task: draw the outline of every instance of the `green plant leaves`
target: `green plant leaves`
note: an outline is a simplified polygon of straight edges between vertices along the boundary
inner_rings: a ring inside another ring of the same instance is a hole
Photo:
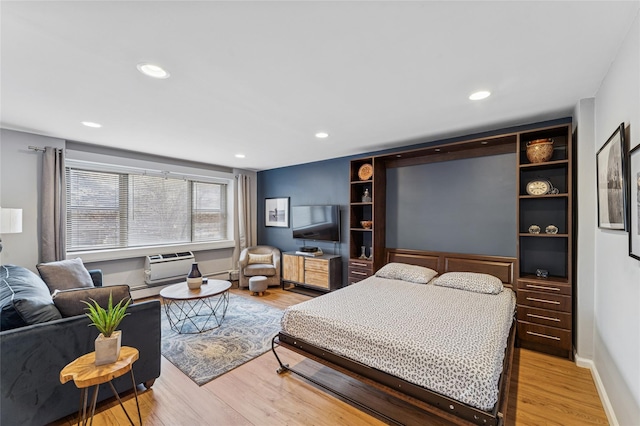
[[[95,300],[90,298],[91,302],[81,301],[89,307],[85,308],[89,311],[85,314],[91,321],[90,326],[94,326],[106,337],[110,337],[125,316],[129,315],[126,311],[131,302],[130,298],[124,298],[114,306],[112,299],[112,293],[110,293],[107,308],[105,309],[98,304]]]

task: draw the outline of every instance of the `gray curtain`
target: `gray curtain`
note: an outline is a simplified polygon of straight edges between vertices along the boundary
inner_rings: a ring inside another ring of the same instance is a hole
[[[238,222],[239,240],[237,245],[238,253],[242,251],[245,248],[255,245],[255,237],[252,232],[251,219],[251,214],[252,210],[251,201],[250,180],[249,176],[240,174],[238,177]]]
[[[66,190],[64,156],[64,149],[46,147],[43,156],[41,184],[42,191],[41,196],[41,262],[48,262],[60,260],[64,260],[66,256]]]

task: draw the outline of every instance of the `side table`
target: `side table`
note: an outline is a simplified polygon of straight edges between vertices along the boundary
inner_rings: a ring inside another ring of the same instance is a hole
[[[127,412],[116,390],[111,381],[116,378],[130,372],[133,386],[140,424],[142,424],[140,409],[137,396],[136,384],[132,368],[132,364],[139,358],[139,351],[133,347],[122,346],[119,357],[116,362],[110,364],[95,366],[95,352],[88,353],[78,358],[67,365],[60,371],[60,380],[63,384],[71,380],[73,380],[77,388],[81,389],[81,394],[78,425],[81,420],[83,425],[87,423],[87,404],[89,389],[91,386],[95,386],[91,406],[91,423],[92,423],[95,411],[99,387],[100,384],[109,383],[111,389],[130,422],[133,426],[135,424]]]

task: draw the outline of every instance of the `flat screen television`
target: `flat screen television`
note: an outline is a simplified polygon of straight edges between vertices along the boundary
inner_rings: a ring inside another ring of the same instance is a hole
[[[299,239],[336,242],[340,241],[340,205],[309,205],[307,206],[292,206],[291,214],[292,218],[292,230],[294,239]]]

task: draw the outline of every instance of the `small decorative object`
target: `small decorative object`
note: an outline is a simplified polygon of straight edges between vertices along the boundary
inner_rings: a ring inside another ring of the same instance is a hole
[[[597,153],[597,189],[598,211],[598,227],[607,229],[627,231],[626,210],[626,200],[625,153],[626,147],[624,122],[622,122]]]
[[[528,232],[531,234],[539,234],[541,230],[541,228],[537,225],[533,224],[528,228]]]
[[[198,264],[193,262],[191,270],[187,277],[187,284],[190,290],[195,290],[200,289],[203,282],[203,278],[198,268]]]
[[[371,245],[370,249],[370,253],[369,260],[373,260],[374,256],[373,255],[373,248]]]
[[[526,153],[528,160],[532,163],[539,163],[546,162],[550,160],[553,154],[553,140],[548,138],[544,139],[538,139],[527,142],[526,149]]]
[[[536,269],[536,276],[540,278],[548,278],[548,271],[544,269]]]
[[[359,258],[362,259],[367,259],[367,257],[365,251],[365,246],[361,246],[361,254]]]
[[[366,229],[370,229],[372,227],[373,221],[368,220],[364,220],[360,222],[363,228]]]
[[[97,328],[100,334],[95,341],[95,365],[101,365],[108,364],[117,361],[120,353],[121,343],[121,332],[115,330],[125,316],[129,315],[126,311],[131,301],[123,299],[114,306],[112,300],[112,294],[110,294],[108,304],[106,309],[102,308],[95,300],[90,299],[93,303],[83,301],[88,307],[88,311],[85,315],[91,320],[91,324]]]
[[[538,178],[527,183],[526,188],[526,192],[530,195],[534,196],[538,196],[550,194],[558,194],[559,190],[553,186],[549,180],[545,178]]]
[[[265,198],[265,227],[282,227],[289,228],[289,197],[284,198]]]
[[[545,229],[545,233],[548,234],[557,234],[558,232],[558,228],[554,225],[548,225]]]
[[[373,168],[371,164],[366,163],[361,166],[360,167],[358,171],[358,176],[360,180],[370,180],[373,175]]]
[[[368,188],[366,188],[362,196],[362,202],[371,202],[372,200],[371,196],[369,192]]]
[[[640,145],[636,145],[629,153],[629,165],[628,165],[630,192],[630,199],[628,203],[628,217],[630,222],[629,227],[629,255],[635,259],[640,260]]]

